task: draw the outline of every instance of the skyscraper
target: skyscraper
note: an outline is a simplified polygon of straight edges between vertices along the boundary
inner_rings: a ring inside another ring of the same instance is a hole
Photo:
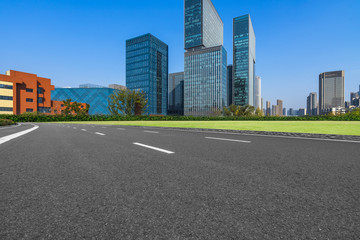
[[[311,93],[310,94],[307,98],[307,114],[311,116],[315,116],[318,115],[318,110],[317,93],[315,92]]]
[[[231,65],[230,64],[227,68],[227,92],[228,104],[226,105],[232,105],[232,82],[233,66]]]
[[[276,114],[278,116],[283,116],[283,101],[281,100],[277,100],[277,106],[278,106]]]
[[[169,75],[169,89],[168,94],[169,98],[168,109],[168,114],[171,115],[183,115],[184,111],[184,72],[179,72],[181,73],[174,73]]]
[[[345,97],[344,99],[345,92],[344,88],[345,82],[345,75],[344,71],[335,71],[333,72],[327,72],[319,74],[319,104],[320,114],[325,113],[327,109],[332,108],[341,107],[345,107]]]
[[[359,99],[359,93],[357,92],[351,92],[350,95],[350,105],[355,106],[355,102],[357,99],[358,97]]]
[[[142,90],[147,94],[148,100],[148,108],[147,113],[152,114],[167,115],[168,93],[168,46],[157,38],[150,34],[146,34],[126,41],[126,87],[131,90]]]
[[[257,76],[255,80],[254,91],[254,105],[255,109],[256,109],[260,108],[261,110],[261,77]]]
[[[185,0],[185,37],[184,41],[185,45],[184,70],[184,115],[196,115],[200,116],[218,114],[228,102],[227,95],[227,53],[223,46],[223,23],[211,0]]]
[[[266,116],[271,116],[271,102],[270,101],[266,101]]]
[[[251,19],[249,14],[232,19],[233,21],[233,103],[236,105],[250,105],[254,106],[254,85],[255,77],[256,47],[256,42],[255,35],[252,24]]]

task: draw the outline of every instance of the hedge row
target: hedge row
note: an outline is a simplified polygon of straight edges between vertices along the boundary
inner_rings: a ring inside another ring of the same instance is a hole
[[[11,125],[15,124],[14,121],[7,119],[0,119],[0,126],[4,126]]]
[[[256,116],[240,117],[226,117],[222,116],[206,117],[182,116],[122,116],[100,115],[87,115],[83,116],[77,115],[58,115],[50,116],[46,115],[28,114],[24,114],[22,115],[0,115],[0,119],[7,119],[11,120],[15,122],[47,122],[90,121],[360,121],[360,116],[356,115],[323,116],[298,116],[284,117],[270,116],[260,117]]]

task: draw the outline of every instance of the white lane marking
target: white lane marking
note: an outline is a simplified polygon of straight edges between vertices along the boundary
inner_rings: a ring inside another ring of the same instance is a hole
[[[236,142],[247,143],[251,143],[251,141],[247,141],[241,140],[231,139],[217,138],[210,137],[206,137],[204,138],[214,140],[227,141]]]
[[[126,130],[123,128],[116,128],[119,130]]]
[[[73,129],[78,129],[75,127],[73,127]]]
[[[21,126],[20,122],[18,125],[12,126],[5,126],[0,128],[0,130],[3,130],[7,129],[14,128]]]
[[[95,134],[103,136],[105,136],[105,134],[97,132],[95,132]]]
[[[174,154],[174,152],[159,148],[143,144],[139,143],[136,143],[136,142],[132,144],[147,148],[158,151],[169,154]]]
[[[158,134],[160,132],[152,131],[143,131],[146,133],[153,133]]]
[[[24,135],[29,133],[39,128],[39,126],[35,125],[33,125],[34,127],[30,129],[26,130],[13,134],[0,138],[0,145],[11,140]]]
[[[187,132],[192,133],[190,132],[201,133],[219,134],[232,135],[242,135],[246,136],[263,137],[283,138],[295,139],[302,140],[306,140],[325,141],[339,142],[352,143],[360,143],[360,141],[343,140],[331,139],[314,138],[300,137],[283,136],[271,135],[260,134],[240,133],[223,132],[205,131],[192,130],[174,129],[168,129],[164,128],[160,130],[174,131]],[[153,128],[148,128],[151,129],[155,129]]]
[[[85,129],[80,129],[83,131],[88,131]]]

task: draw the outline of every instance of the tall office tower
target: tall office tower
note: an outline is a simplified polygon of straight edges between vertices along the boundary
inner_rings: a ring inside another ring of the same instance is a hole
[[[256,109],[260,108],[261,110],[261,77],[257,76],[255,80],[254,91],[254,105],[255,109]]]
[[[228,92],[227,90],[228,104],[229,106],[232,105],[232,82],[233,66],[231,65],[230,64],[227,68],[227,88]]]
[[[333,72],[327,72],[319,74],[319,104],[320,114],[325,113],[327,109],[331,108],[340,107],[345,107],[345,96],[344,98],[345,92],[344,88],[345,82],[345,75],[344,71],[335,71]]]
[[[307,109],[301,108],[300,107],[298,114],[300,116],[306,116],[307,113]]]
[[[287,109],[285,108],[283,108],[283,116],[287,116]]]
[[[317,97],[317,93],[313,92],[314,93],[310,93],[310,94],[307,98],[307,114],[311,116],[315,116],[318,115],[318,106]]]
[[[250,15],[245,15],[233,19],[233,103],[238,106],[249,105],[254,106],[254,85],[255,77],[256,47],[256,42],[255,35],[252,24],[251,20]]]
[[[266,101],[266,116],[271,116],[271,102],[270,101]]]
[[[219,114],[223,107],[228,105],[227,92],[227,53],[223,46],[223,23],[211,0],[185,0],[185,37],[184,42],[186,52],[184,58],[184,115],[202,116],[207,115]]]
[[[358,97],[359,99],[359,93],[357,92],[351,92],[350,95],[350,105],[354,106],[355,105],[354,102],[355,102]]]
[[[152,114],[167,115],[168,93],[168,46],[157,38],[150,34],[146,34],[126,41],[126,87],[131,90],[142,90],[147,94],[148,100],[148,108],[147,113]]]
[[[264,99],[262,97],[261,99],[261,109],[265,108],[264,107],[263,102],[264,104]]]
[[[278,111],[279,107],[278,105],[272,105],[272,109],[271,113],[272,111],[272,116],[279,116],[278,112],[280,111]]]
[[[168,88],[169,86],[168,93],[169,98],[168,109],[168,114],[171,115],[183,115],[184,113],[184,72],[179,72],[181,73],[177,73],[169,74],[169,81]]]
[[[277,104],[278,108],[277,107],[278,110],[276,114],[278,116],[283,116],[283,101],[281,100],[277,100]]]

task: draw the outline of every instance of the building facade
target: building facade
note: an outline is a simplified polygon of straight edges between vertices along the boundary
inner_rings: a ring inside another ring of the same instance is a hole
[[[57,109],[59,108],[58,104],[60,104],[60,109],[63,100],[71,99],[72,102],[87,103],[90,105],[90,109],[89,114],[92,115],[108,115],[111,113],[108,109],[108,104],[111,94],[118,90],[107,88],[55,88],[52,92],[52,100],[59,102],[54,108]]]
[[[224,106],[228,106],[227,89],[227,53],[223,46],[223,23],[211,0],[185,0],[184,9],[185,17],[184,21],[185,35],[184,43],[186,52],[184,58],[184,115],[203,116],[220,114]]]
[[[271,102],[270,101],[266,101],[266,114],[265,112],[266,116],[271,116],[272,115],[271,112]]]
[[[232,97],[233,93],[232,95],[232,88],[233,76],[232,78],[233,70],[233,66],[231,65],[230,64],[227,68],[227,98],[228,100],[227,105],[229,106],[233,104]]]
[[[254,88],[255,74],[256,52],[256,41],[252,23],[251,20],[250,15],[247,14],[233,19],[233,103],[238,106],[249,105],[254,106]]]
[[[307,98],[307,114],[311,116],[315,116],[318,115],[318,108],[317,93],[315,92],[311,93],[310,94]]]
[[[0,74],[0,114],[13,114],[17,115],[22,114],[28,112],[36,112],[50,114],[51,112],[51,91],[55,88],[51,84],[51,80],[47,78],[38,77],[37,75],[33,74],[10,70],[11,71],[7,71],[5,75]]]
[[[262,109],[261,102],[261,77],[257,76],[255,80],[254,89],[254,105],[255,109]]]
[[[345,75],[344,71],[335,71],[333,72],[327,72],[319,74],[319,110],[320,114],[324,114],[328,112],[327,109],[340,107],[343,108],[345,107]]]
[[[126,87],[131,90],[139,90],[145,92],[148,98],[148,104],[147,113],[151,115],[167,115],[168,95],[168,46],[157,38],[150,34],[146,34],[126,41]]]
[[[277,100],[277,106],[278,106],[276,114],[278,116],[283,116],[283,101],[281,100]]]
[[[169,74],[168,94],[169,98],[168,109],[168,114],[171,115],[184,115],[184,72],[179,72],[181,73],[177,73]]]

